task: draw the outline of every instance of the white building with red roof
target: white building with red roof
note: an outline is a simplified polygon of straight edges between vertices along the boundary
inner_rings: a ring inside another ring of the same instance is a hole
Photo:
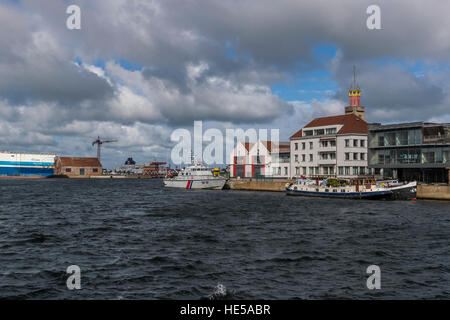
[[[230,157],[230,177],[251,178],[267,177],[280,178],[287,178],[291,176],[290,167],[290,142],[285,142],[275,143],[271,141],[258,141],[254,143],[246,142],[238,142]]]
[[[290,137],[291,147],[291,172],[293,177],[325,177],[354,178],[360,176],[370,175],[371,173],[368,167],[368,147],[367,143],[368,125],[364,118],[364,107],[359,105],[360,89],[349,90],[350,106],[346,107],[344,115],[316,118]]]

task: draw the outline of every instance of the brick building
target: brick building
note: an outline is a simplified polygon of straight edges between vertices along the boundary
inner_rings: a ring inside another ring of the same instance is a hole
[[[98,158],[92,158],[70,157],[57,157],[55,164],[55,175],[80,176],[102,175],[102,166]]]

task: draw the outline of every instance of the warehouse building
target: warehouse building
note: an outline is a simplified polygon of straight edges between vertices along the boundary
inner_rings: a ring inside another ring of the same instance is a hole
[[[98,158],[93,158],[71,157],[57,157],[55,164],[55,175],[79,176],[83,176],[102,175],[102,166]]]

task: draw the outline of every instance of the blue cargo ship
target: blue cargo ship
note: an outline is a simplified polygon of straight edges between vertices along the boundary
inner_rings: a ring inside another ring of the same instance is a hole
[[[0,152],[0,176],[50,176],[54,174],[55,163],[55,159],[56,155],[46,154],[30,154],[22,153]]]

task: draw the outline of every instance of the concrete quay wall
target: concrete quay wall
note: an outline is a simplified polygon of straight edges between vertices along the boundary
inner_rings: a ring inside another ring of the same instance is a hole
[[[260,191],[284,192],[285,192],[285,185],[289,182],[293,182],[293,180],[285,179],[263,180],[265,179],[229,179],[227,182],[227,187],[232,190],[237,190]]]
[[[263,191],[285,192],[285,187],[286,183],[294,182],[293,180],[285,179],[275,179],[271,180],[257,179],[238,179],[232,178],[227,181],[226,188],[233,190]],[[418,185],[417,190],[417,199],[447,200],[450,200],[450,185]]]
[[[418,185],[417,190],[417,199],[424,199],[445,200],[450,200],[450,185]]]

